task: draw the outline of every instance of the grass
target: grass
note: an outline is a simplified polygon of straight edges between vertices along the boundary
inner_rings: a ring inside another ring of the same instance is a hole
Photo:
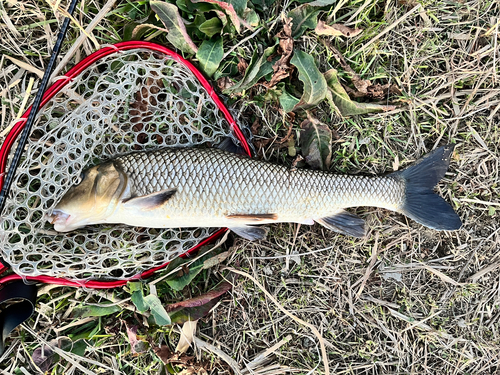
[[[390,100],[401,106],[390,112],[342,118],[323,101],[312,113],[339,135],[333,142],[332,170],[342,173],[382,174],[404,166],[438,145],[452,142],[457,144],[450,170],[437,189],[456,209],[465,225],[457,232],[439,232],[425,228],[399,214],[372,208],[357,208],[352,210],[368,221],[370,230],[365,239],[354,239],[333,233],[319,226],[273,225],[267,239],[254,244],[236,237],[225,244],[230,254],[225,264],[255,277],[286,311],[318,328],[326,348],[331,374],[460,374],[497,373],[500,359],[500,300],[499,233],[500,187],[499,177],[500,111],[499,36],[500,4],[484,0],[449,2],[437,0],[415,1],[345,0],[335,14],[332,9],[320,15],[324,21],[365,29],[357,37],[329,39],[362,78],[397,85],[403,94]],[[50,373],[137,374],[169,373],[154,349],[164,344],[174,347],[179,335],[175,328],[159,327],[133,310],[126,288],[108,292],[45,285],[40,289],[36,315],[14,334],[0,365],[3,374],[37,373],[31,359],[36,348],[61,336],[84,340],[84,356],[70,353],[53,363]],[[226,357],[232,358],[240,369],[269,348],[274,348],[267,360],[252,369],[260,374],[323,374],[325,367],[321,360],[320,340],[306,327],[283,313],[252,280],[241,276],[233,281],[234,287],[198,325],[197,337],[217,348],[220,352],[190,351],[210,374],[233,374]],[[43,71],[62,17],[45,2],[34,0],[26,2],[5,1],[0,26],[3,53]],[[239,96],[228,98],[232,108],[247,125],[261,124],[254,137],[257,154],[265,159],[290,165],[294,158],[288,155],[288,147],[275,147],[286,135],[291,124],[296,138],[304,114],[298,110],[295,117],[285,117],[278,103],[260,83]],[[239,45],[220,66],[235,66],[238,55],[248,62],[255,50],[261,51],[274,42],[272,38],[282,27],[281,16],[300,4],[277,0],[265,12],[256,8],[263,31]],[[18,115],[32,74],[3,57],[0,67],[1,131]],[[121,41],[130,22],[145,23],[150,9],[147,2],[121,1],[102,19],[93,34],[101,45]],[[156,286],[162,303],[171,303],[201,294],[231,274],[220,265],[202,272],[183,292],[169,291],[161,280]],[[308,29],[294,46],[314,56],[321,73],[335,67],[344,84],[350,85],[349,75],[342,69],[318,35]],[[83,303],[103,306],[111,301],[122,303],[120,312],[96,318],[76,319],[72,312]],[[85,28],[104,5],[98,1],[85,1],[84,9],[76,11],[75,17]],[[144,353],[132,355],[126,327],[136,325],[147,348]],[[96,46],[87,39],[71,60],[70,65],[93,51]],[[253,32],[246,29],[237,39],[224,34],[224,53]],[[81,33],[73,25],[63,46],[63,57]],[[143,37],[168,45],[165,35],[152,30]],[[234,81],[242,79],[237,70],[226,74]],[[40,80],[35,76],[35,91]]]

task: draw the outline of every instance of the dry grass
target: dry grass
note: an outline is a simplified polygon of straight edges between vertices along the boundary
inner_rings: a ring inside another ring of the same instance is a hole
[[[500,222],[500,149],[500,4],[495,1],[387,1],[349,1],[335,14],[329,14],[330,19],[366,30],[353,40],[333,42],[356,71],[365,78],[398,84],[404,95],[397,111],[342,120],[322,105],[315,114],[338,132],[340,138],[334,143],[334,169],[343,173],[384,173],[404,166],[440,144],[457,143],[452,165],[437,190],[455,207],[465,225],[457,232],[439,232],[427,229],[402,216],[382,209],[362,208],[353,210],[369,222],[370,234],[359,240],[338,235],[318,226],[274,225],[267,240],[255,243],[235,238],[230,259],[226,263],[255,277],[288,312],[315,326],[323,337],[332,374],[491,374],[500,372]],[[251,280],[239,277],[232,292],[222,300],[200,327],[198,336],[231,356],[242,369],[259,354],[279,343],[267,360],[291,369],[262,367],[265,373],[324,374],[319,342],[310,329],[285,315]],[[0,366],[7,373],[21,373],[19,368],[28,368],[33,349],[45,340],[72,333],[72,329],[57,330],[72,322],[69,311],[81,301],[97,302],[106,300],[92,291],[57,288],[42,297],[37,315],[29,324],[37,337],[22,329]],[[37,20],[55,18],[44,2],[32,1],[6,8],[0,29],[3,52],[43,71],[55,35],[56,23],[33,24]],[[91,373],[157,373],[161,365],[153,354],[131,357],[122,320],[103,321],[102,331],[83,357],[71,359]],[[0,71],[2,114],[0,130],[5,128],[17,115],[29,83],[29,73],[3,58]],[[269,103],[261,105],[242,98],[234,104],[250,124],[257,118],[264,124],[256,139],[282,138],[289,129],[281,115]],[[338,65],[316,35],[306,33],[299,46],[317,58],[323,71]],[[101,43],[118,38],[103,28],[117,29],[120,17],[108,16],[95,34]],[[259,153],[267,159],[288,163],[294,159],[270,143]],[[214,354],[212,373],[230,373],[223,360]],[[74,363],[66,360],[57,373],[84,373]],[[170,334],[143,328],[161,342],[166,342]],[[256,44],[251,39],[239,47],[249,57]],[[89,53],[94,45],[86,40],[76,59]],[[220,267],[205,275],[220,278],[228,273]],[[272,9],[278,15],[288,3],[277,2]],[[86,6],[95,14],[102,6],[90,1]],[[85,27],[93,16],[80,14],[79,19]],[[269,32],[269,36],[279,31],[278,21]],[[198,289],[207,287],[200,281]]]

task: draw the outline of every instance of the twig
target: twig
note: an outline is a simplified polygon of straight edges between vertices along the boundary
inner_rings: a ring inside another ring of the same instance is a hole
[[[261,290],[276,306],[280,310],[285,314],[297,322],[309,328],[318,339],[321,347],[322,358],[324,365],[325,371],[325,375],[330,375],[329,364],[325,344],[325,340],[319,332],[316,327],[292,314],[288,311],[266,290],[264,286],[257,281],[254,277],[247,273],[235,269],[230,267],[226,267],[225,269],[245,277],[253,281]]]

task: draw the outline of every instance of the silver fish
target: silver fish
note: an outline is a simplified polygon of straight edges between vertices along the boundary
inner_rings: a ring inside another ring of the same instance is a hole
[[[328,172],[303,169],[292,169],[217,149],[167,148],[155,151],[131,153],[92,167],[83,172],[81,182],[68,190],[48,218],[58,232],[67,232],[87,225],[103,223],[120,223],[135,226],[159,228],[203,227],[227,227],[246,239],[253,240],[265,238],[266,228],[254,225],[283,222],[310,224],[316,222],[334,231],[358,237],[365,236],[365,221],[343,209],[358,206],[376,206],[399,212],[428,227],[438,230],[455,230],[461,227],[461,220],[448,203],[433,192],[433,188],[446,173],[454,145],[449,145],[438,148],[404,170],[381,177],[338,175]]]

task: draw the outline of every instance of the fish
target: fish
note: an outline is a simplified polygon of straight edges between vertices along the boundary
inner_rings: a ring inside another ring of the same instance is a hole
[[[288,222],[312,225],[318,223],[333,231],[356,237],[364,237],[366,233],[365,220],[345,209],[351,207],[370,206],[383,208],[401,213],[427,227],[437,230],[458,230],[462,224],[460,218],[449,204],[432,190],[448,169],[454,145],[446,145],[432,151],[405,169],[381,176],[338,175],[328,171],[292,168],[259,160],[217,148],[165,148],[152,151],[138,151],[108,160],[84,170],[79,182],[70,187],[46,218],[58,232],[68,232],[85,226],[99,224],[123,224],[139,227],[162,228],[205,227],[226,227],[245,239],[258,240],[265,238],[269,228],[261,224]]]

